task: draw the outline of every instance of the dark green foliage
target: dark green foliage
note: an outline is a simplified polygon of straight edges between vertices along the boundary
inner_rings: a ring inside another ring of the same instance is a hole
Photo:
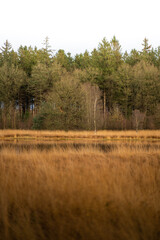
[[[1,50],[1,58],[2,64],[6,63],[10,63],[11,62],[10,59],[11,61],[10,56],[11,58],[10,54],[12,50],[12,46],[11,45],[8,41],[7,39],[6,41],[0,50]]]
[[[160,129],[160,104],[158,105],[157,106],[154,113],[154,119],[155,127],[156,129]]]
[[[83,54],[76,54],[75,58],[74,62],[75,60],[75,64],[76,68],[80,69],[84,69],[88,68],[91,64],[91,56],[90,56],[88,51],[84,51],[86,52]]]
[[[131,50],[130,54],[126,54],[125,57],[125,62],[130,65],[133,66],[141,60],[140,55],[140,54],[136,49],[132,49],[134,50]]]
[[[24,46],[26,47],[20,46],[19,50],[18,48],[19,63],[21,67],[26,73],[30,78],[31,74],[34,64],[35,66],[37,62],[37,54],[36,50],[33,50],[32,47],[30,47]]]
[[[80,83],[72,78],[70,75],[65,75],[62,79],[62,80],[56,83],[52,91],[47,97],[46,102],[41,103],[39,114],[35,117],[34,122],[33,128],[36,129],[56,129],[71,130],[82,129],[86,126],[84,126],[85,114],[85,96],[82,90]]]
[[[64,50],[60,49],[55,56],[53,60],[55,61],[68,71],[70,72],[74,69],[74,65],[73,60],[70,53],[68,53],[66,54]]]
[[[94,120],[94,116],[97,110],[97,122],[101,123],[100,128],[107,129],[132,128],[132,116],[135,111],[139,112],[139,115],[145,115],[147,120],[143,126],[153,128],[160,128],[159,119],[160,91],[160,46],[155,49],[150,45],[147,38],[143,40],[141,52],[134,49],[129,53],[122,54],[119,42],[115,36],[109,42],[105,37],[94,50],[90,54],[87,50],[83,53],[77,54],[73,57],[68,53],[61,49],[54,54],[54,50],[50,46],[48,37],[44,40],[43,47],[40,49],[25,46],[21,46],[16,53],[7,39],[0,49],[0,128],[30,128],[31,126],[36,129],[86,129]],[[96,86],[97,92],[93,91],[93,88],[85,89],[85,95],[82,89],[88,84]],[[97,93],[100,98],[98,104],[93,111],[93,106],[97,98]]]
[[[117,72],[114,77],[115,86],[114,97],[116,104],[119,105],[120,108],[125,117],[126,118],[127,118],[131,115],[132,111],[132,103],[131,99],[132,95],[131,89],[132,83],[132,69],[128,64],[124,64],[120,66]]]

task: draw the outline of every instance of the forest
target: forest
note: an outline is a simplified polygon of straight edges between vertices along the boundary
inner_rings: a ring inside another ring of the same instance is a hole
[[[149,43],[148,39],[144,38],[141,51],[133,49],[129,52],[123,52],[119,42],[115,36],[110,40],[104,38],[92,52],[85,51],[84,53],[76,54],[74,57],[70,54],[61,49],[55,52],[50,45],[48,36],[44,41],[42,48],[22,46],[15,52],[8,39],[0,49],[0,129],[24,129],[67,130],[93,130],[108,129],[112,130],[147,129],[160,129],[160,46],[153,48]]]

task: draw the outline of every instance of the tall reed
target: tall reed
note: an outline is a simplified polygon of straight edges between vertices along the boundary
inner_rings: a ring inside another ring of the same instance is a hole
[[[160,239],[160,149],[147,150],[142,148],[130,148],[120,147],[107,153],[101,151],[93,148],[88,148],[76,150],[70,148],[66,149],[59,148],[48,151],[41,151],[35,150],[25,151],[18,151],[11,149],[3,149],[0,153],[0,240],[92,240],[156,240]]]

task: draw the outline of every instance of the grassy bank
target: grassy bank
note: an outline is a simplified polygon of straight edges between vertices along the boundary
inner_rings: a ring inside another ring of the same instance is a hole
[[[119,139],[117,140],[126,139],[141,139],[148,140],[146,139],[153,140],[160,140],[160,130],[142,130],[137,132],[135,131],[106,131],[108,130],[102,131],[97,131],[96,135],[93,131],[44,131],[24,130],[0,130],[0,140],[6,139],[29,139],[42,140],[63,139],[69,139],[67,140],[74,139],[90,139],[95,140],[93,139],[100,140],[114,140]]]
[[[70,239],[79,240],[107,240],[139,240],[160,240],[160,149],[146,150],[142,148],[133,149],[121,147],[107,153],[101,151],[93,148],[87,148],[78,150],[57,148],[50,151],[40,151],[36,150],[24,151],[9,150],[4,148],[0,153],[0,240],[11,240],[15,239],[32,240],[72,240]]]

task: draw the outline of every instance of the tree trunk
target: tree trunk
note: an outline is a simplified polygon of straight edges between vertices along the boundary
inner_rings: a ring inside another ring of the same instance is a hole
[[[106,128],[106,93],[104,89],[103,96],[103,110],[104,124],[104,128]]]
[[[3,121],[3,129],[7,128],[6,127],[6,116],[5,109],[3,109],[3,113],[2,117]]]
[[[94,102],[94,125],[95,135],[97,131],[96,122],[96,114],[97,100],[97,95]]]

